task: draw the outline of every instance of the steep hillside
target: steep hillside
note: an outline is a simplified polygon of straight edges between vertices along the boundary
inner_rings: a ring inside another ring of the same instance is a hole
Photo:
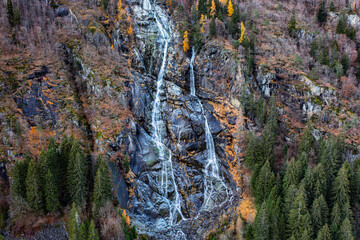
[[[104,239],[309,239],[326,239],[327,233],[334,239],[359,239],[359,165],[360,68],[359,43],[360,18],[357,3],[350,1],[287,1],[265,0],[238,1],[208,0],[189,1],[113,0],[0,0],[0,114],[1,123],[0,156],[1,181],[0,206],[0,233],[7,238],[25,237],[75,239],[90,235]],[[301,227],[296,228],[295,206],[301,207]]]

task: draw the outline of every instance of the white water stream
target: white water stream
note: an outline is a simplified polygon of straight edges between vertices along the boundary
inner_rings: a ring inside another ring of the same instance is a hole
[[[205,130],[206,144],[208,153],[207,162],[204,169],[204,173],[205,177],[204,181],[205,185],[204,196],[204,200],[202,208],[206,210],[214,206],[218,199],[225,199],[221,202],[225,202],[228,197],[229,191],[221,175],[220,174],[218,162],[215,151],[214,139],[211,133],[207,118],[202,104],[200,100],[196,95],[195,88],[195,82],[194,69],[193,65],[195,58],[195,52],[193,47],[192,50],[192,56],[190,62],[190,85],[191,95],[195,97],[198,101],[201,107],[205,125]]]
[[[157,11],[155,3],[152,5],[148,0],[144,0],[143,7],[146,10],[153,11],[154,17],[162,38],[164,40],[162,64],[157,78],[155,99],[153,105],[151,120],[151,122],[153,129],[152,135],[155,145],[158,150],[158,153],[161,164],[160,188],[163,196],[169,207],[168,225],[173,225],[177,223],[180,217],[181,219],[185,219],[181,210],[181,202],[180,197],[175,179],[172,162],[172,153],[164,144],[162,134],[165,127],[161,115],[161,94],[164,80],[163,79],[166,67],[168,51],[168,47],[170,39],[169,34],[160,21],[157,15]],[[172,192],[174,192],[174,194],[171,198]]]

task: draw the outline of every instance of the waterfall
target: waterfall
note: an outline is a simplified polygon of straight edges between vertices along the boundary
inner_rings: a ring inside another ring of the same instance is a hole
[[[192,56],[190,62],[190,82],[191,95],[195,97],[199,103],[201,107],[201,111],[203,115],[205,127],[206,146],[208,154],[207,158],[207,162],[204,169],[204,173],[205,177],[204,181],[205,185],[204,196],[204,200],[202,208],[207,209],[211,208],[218,198],[222,198],[222,194],[226,193],[226,199],[221,202],[225,202],[229,195],[229,191],[221,175],[220,174],[217,157],[216,157],[214,141],[203,106],[200,100],[196,95],[195,90],[195,80],[193,64],[195,59],[195,52],[193,46],[192,51]]]
[[[171,150],[167,148],[163,142],[162,134],[165,127],[161,115],[161,94],[164,80],[163,79],[166,67],[168,51],[168,47],[170,40],[169,34],[163,26],[157,15],[156,9],[154,6],[154,17],[164,43],[163,57],[156,84],[156,91],[151,118],[151,123],[153,130],[152,134],[153,140],[158,151],[158,156],[161,163],[161,172],[160,189],[163,196],[169,207],[169,211],[168,224],[171,225],[178,223],[178,218],[185,219],[182,213],[180,196],[175,179],[174,170],[173,172],[172,155]],[[143,7],[146,10],[152,10],[152,5],[148,0],[144,0]],[[172,196],[170,190],[174,191],[174,196]]]

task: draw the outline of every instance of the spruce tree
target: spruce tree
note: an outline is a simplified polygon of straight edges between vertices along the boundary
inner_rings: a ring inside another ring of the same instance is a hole
[[[350,190],[350,186],[345,166],[344,164],[340,170],[339,170],[338,174],[333,183],[332,191],[333,197],[333,202],[339,204],[339,206],[344,206],[345,203],[349,202],[350,198],[349,196]]]
[[[322,228],[318,233],[318,235],[316,239],[317,240],[332,240],[332,237],[330,229],[328,225],[329,224],[325,224]]]
[[[299,182],[300,179],[298,166],[296,163],[294,158],[291,158],[287,165],[285,174],[283,180],[283,189],[287,189],[290,185],[294,185],[297,186]]]
[[[296,30],[297,32],[296,24],[296,20],[295,11],[292,11],[292,14],[287,28],[288,28],[289,35],[292,37],[296,37]]]
[[[335,7],[334,3],[332,0],[329,5],[329,9],[332,13],[333,12],[336,10]]]
[[[249,131],[246,136],[247,144],[245,155],[245,162],[247,166],[251,169],[254,169],[256,164],[259,163],[256,161],[260,160],[257,156],[257,151],[258,143],[256,138],[253,133]]]
[[[14,27],[15,26],[14,15],[14,10],[12,0],[7,0],[7,10],[8,20],[11,27]]]
[[[319,22],[320,23],[322,24],[326,22],[327,20],[327,15],[328,15],[325,4],[325,1],[323,0],[317,13],[317,18]]]
[[[301,239],[303,235],[305,230],[306,230],[308,235],[312,237],[312,224],[311,217],[307,209],[306,196],[305,190],[303,186],[300,186],[289,214],[288,221],[288,228],[290,236],[294,236],[296,240],[297,239]]]
[[[338,203],[335,203],[331,213],[331,222],[330,220],[331,225],[330,225],[332,234],[335,238],[337,236],[340,225],[342,223],[341,216],[341,211],[339,206]]]
[[[89,220],[87,218],[81,223],[80,227],[79,238],[79,240],[88,240],[89,232],[88,233],[89,229]]]
[[[94,184],[94,203],[96,207],[97,210],[104,205],[105,202],[112,199],[111,186],[108,167],[106,164],[105,160],[101,159],[100,160],[100,161],[98,169],[96,173]]]
[[[314,231],[315,232],[319,231],[327,222],[328,213],[329,213],[328,207],[324,197],[321,195],[320,197],[315,199],[312,206],[311,212],[312,220]]]
[[[339,17],[338,23],[336,29],[336,33],[339,34],[345,34],[345,32],[348,26],[347,23],[347,18],[345,13],[343,12],[342,12]]]
[[[257,124],[262,127],[265,121],[266,111],[266,105],[262,97],[263,96],[260,96],[256,105],[255,112],[256,110],[256,116]]]
[[[57,188],[60,189],[62,184],[61,173],[60,168],[61,170],[61,164],[60,162],[58,149],[55,142],[53,138],[51,138],[48,145],[48,149],[46,155],[46,160],[47,170],[51,170],[50,171],[54,178],[55,182]]]
[[[273,172],[271,171],[270,164],[267,160],[264,165],[261,168],[257,177],[252,183],[254,196],[255,196],[255,200],[257,204],[259,204],[263,202],[268,196],[275,184],[275,177]]]
[[[87,175],[88,171],[85,157],[77,141],[75,141],[72,147],[69,158],[68,171],[68,180],[67,182],[68,186],[68,190],[70,194],[71,198],[78,206],[82,206],[84,204],[87,197],[88,190],[87,189]]]
[[[314,174],[314,182],[313,197],[316,198],[320,197],[322,195],[326,196],[328,187],[327,188],[327,183],[326,174],[323,165],[320,163],[319,163],[316,168]]]
[[[94,222],[92,219],[89,227],[88,240],[99,240],[99,235]]]
[[[352,228],[352,226],[350,220],[346,218],[343,222],[340,228],[339,234],[340,238],[338,239],[345,240],[353,240],[355,239],[353,235]]]
[[[26,191],[27,200],[32,209],[36,210],[37,211],[41,211],[43,208],[43,191],[41,187],[41,183],[38,166],[34,160],[31,160],[29,164],[26,180]]]
[[[256,216],[254,225],[255,235],[255,240],[265,240],[269,239],[269,231],[270,225],[267,210],[265,202],[263,202],[257,215]]]
[[[356,203],[360,202],[360,159],[356,159],[353,164],[352,171],[350,179],[350,189],[351,195],[350,193],[352,203]]]
[[[347,71],[349,70],[350,66],[350,62],[348,54],[345,52],[342,57],[341,62],[341,63],[343,67],[344,74],[347,75]]]
[[[58,210],[60,206],[59,197],[59,193],[57,187],[55,183],[55,179],[52,173],[48,169],[45,179],[46,179],[45,192],[46,207],[47,211],[52,213]]]
[[[217,34],[216,33],[216,28],[215,17],[212,17],[210,24],[210,37],[212,38],[216,38]]]
[[[14,163],[14,169],[12,174],[11,189],[12,194],[22,197],[26,200],[26,177],[30,160],[31,160],[30,156],[27,154],[25,158],[22,162],[18,161]]]
[[[79,232],[80,218],[78,213],[76,204],[73,202],[70,216],[70,220],[68,226],[68,232],[69,240],[78,240],[79,238]]]
[[[311,127],[307,126],[302,137],[300,142],[298,146],[298,154],[300,154],[304,152],[307,153],[309,153],[313,145],[315,140],[312,134],[311,133],[310,128]]]

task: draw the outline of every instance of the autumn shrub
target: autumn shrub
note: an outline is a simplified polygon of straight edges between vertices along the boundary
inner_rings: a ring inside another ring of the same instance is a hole
[[[115,209],[111,201],[107,201],[104,205],[104,206],[100,208],[98,218],[99,220],[100,234],[103,239],[125,239],[125,236],[122,225],[122,219]]]

